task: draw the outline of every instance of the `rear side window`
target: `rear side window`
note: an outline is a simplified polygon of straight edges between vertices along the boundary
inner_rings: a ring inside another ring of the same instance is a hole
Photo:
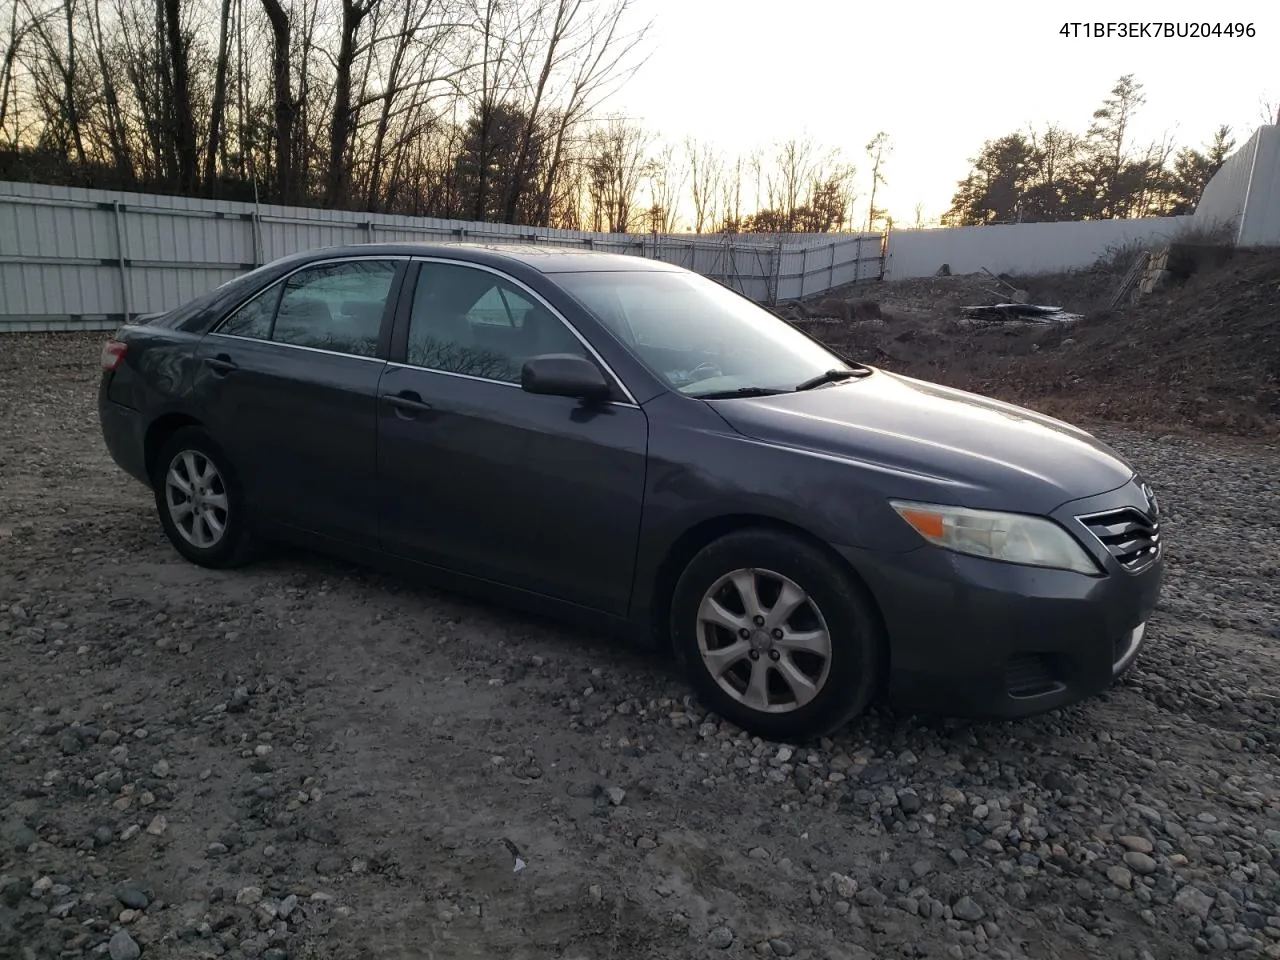
[[[286,280],[271,337],[272,341],[367,356],[376,355],[381,322],[396,271],[396,263],[392,261],[362,260],[331,264],[324,264],[298,271]]]
[[[240,307],[219,329],[219,333],[362,356],[376,356],[380,330],[398,267],[397,261],[358,260],[315,265],[298,271]]]
[[[228,335],[266,340],[270,339],[271,327],[282,288],[278,283],[268,288],[240,307],[219,327],[218,332]]]

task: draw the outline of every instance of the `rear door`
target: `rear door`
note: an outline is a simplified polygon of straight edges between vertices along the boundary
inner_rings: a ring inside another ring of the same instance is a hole
[[[617,400],[589,407],[572,398],[528,394],[519,385],[522,362],[538,354],[570,352],[589,357],[618,383],[576,332],[529,287],[489,267],[435,260],[422,262],[407,282],[395,347],[379,388],[378,429],[379,508],[384,547],[390,552],[614,614],[625,614],[629,601],[644,489],[648,429],[646,417],[617,384]]]
[[[391,319],[407,259],[362,257],[320,262],[298,269],[240,306],[200,342],[196,394],[213,436],[223,446],[239,475],[255,518],[362,546],[377,546],[376,461],[377,386],[385,364]]]

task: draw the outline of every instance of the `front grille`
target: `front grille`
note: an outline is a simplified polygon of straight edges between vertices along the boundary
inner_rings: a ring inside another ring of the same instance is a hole
[[[1131,571],[1141,570],[1155,560],[1159,552],[1160,536],[1160,525],[1135,508],[1127,507],[1103,514],[1080,518],[1082,523],[1097,537],[1110,553],[1122,566]]]
[[[1011,656],[1005,666],[1005,679],[1007,692],[1011,697],[1018,698],[1034,697],[1060,690],[1063,686],[1054,674],[1053,663],[1047,655],[1036,653],[1029,653]]]

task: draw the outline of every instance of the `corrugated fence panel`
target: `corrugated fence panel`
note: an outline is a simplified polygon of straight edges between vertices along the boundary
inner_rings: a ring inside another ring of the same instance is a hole
[[[1265,127],[1260,129],[1225,161],[1206,186],[1196,207],[1194,215],[1198,224],[1207,228],[1226,227],[1238,234],[1255,164],[1265,132],[1270,128]]]
[[[1143,219],[1013,224],[912,231],[894,231],[889,240],[886,280],[934,275],[945,262],[954,274],[977,273],[984,267],[993,271],[1029,275],[1087,267],[1110,250],[1134,243],[1157,243],[1168,239],[1193,224],[1192,216]]]
[[[35,258],[82,259],[92,260],[116,255],[112,212],[84,206],[61,206],[44,203],[36,204],[0,203],[0,255]]]
[[[46,263],[3,264],[3,305],[8,313],[20,316],[101,314],[118,312],[121,299],[120,275],[118,268],[89,264],[65,265]]]
[[[273,220],[264,220],[260,227],[263,239],[264,253],[263,259],[269,261],[302,250],[326,247],[350,241],[339,232],[334,225],[324,222],[301,223],[297,222],[280,222]]]
[[[1258,141],[1244,213],[1235,242],[1248,246],[1269,246],[1280,245],[1280,125],[1272,125],[1257,132]]]
[[[133,313],[146,313],[159,312],[185,302],[235,277],[245,271],[238,269],[218,269],[178,270],[162,267],[134,267],[129,270],[130,288],[130,308]]]
[[[94,319],[109,327],[125,316],[172,308],[258,264],[302,250],[368,242],[437,242],[454,240],[578,247],[656,259],[710,276],[757,301],[811,293],[860,276],[861,264],[845,264],[849,235],[798,235],[790,237],[594,233],[523,226],[136,194],[17,183],[0,183],[0,327],[61,329]],[[880,276],[879,264],[866,275]]]

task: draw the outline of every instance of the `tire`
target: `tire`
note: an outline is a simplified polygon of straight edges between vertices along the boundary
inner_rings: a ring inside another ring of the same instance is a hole
[[[752,733],[770,739],[794,740],[819,736],[835,730],[866,709],[880,686],[886,635],[866,589],[815,546],[787,533],[765,528],[733,532],[707,545],[692,558],[676,584],[671,605],[671,630],[679,654],[701,699],[719,715]],[[752,619],[739,584],[754,583],[757,614],[765,623]],[[784,609],[795,604],[796,589],[806,596],[789,615]],[[762,686],[751,683],[763,664]],[[714,598],[719,607],[703,604]]]
[[[185,427],[174,433],[158,451],[153,468],[153,486],[157,510],[164,530],[175,549],[189,562],[211,569],[227,569],[242,565],[253,556],[254,544],[245,507],[245,499],[234,469],[220,447],[200,427]],[[180,480],[194,487],[197,509],[184,511],[181,504],[190,502],[182,491]]]

